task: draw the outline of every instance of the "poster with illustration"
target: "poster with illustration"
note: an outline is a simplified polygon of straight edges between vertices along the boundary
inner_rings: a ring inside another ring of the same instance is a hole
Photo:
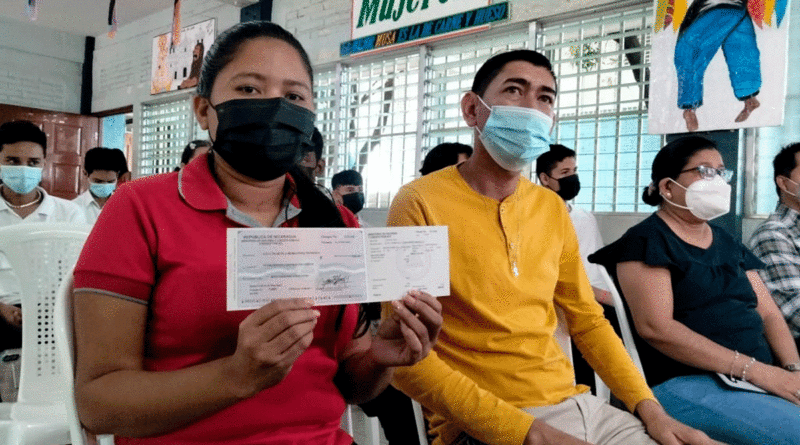
[[[782,125],[786,82],[786,57],[789,13],[788,0],[655,0],[651,62],[649,124],[649,133],[662,134]]]
[[[151,94],[157,94],[165,92],[194,87],[197,83],[203,58],[206,52],[213,43],[215,36],[215,20],[211,19],[203,22],[182,28],[179,41],[176,45],[172,45],[172,33],[161,34],[153,39],[151,77]]]

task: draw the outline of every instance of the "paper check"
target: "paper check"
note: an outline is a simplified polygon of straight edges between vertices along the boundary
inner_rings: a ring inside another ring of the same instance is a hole
[[[256,309],[276,299],[313,298],[317,305],[328,305],[387,301],[401,298],[408,290],[418,289],[436,296],[449,296],[449,250],[447,228],[443,226],[421,226],[359,229],[343,228],[251,228],[227,229],[227,310]]]

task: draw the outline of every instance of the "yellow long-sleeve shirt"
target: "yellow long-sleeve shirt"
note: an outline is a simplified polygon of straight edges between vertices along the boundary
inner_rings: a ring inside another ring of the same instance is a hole
[[[501,202],[475,192],[463,179],[455,166],[421,178],[401,188],[390,208],[388,222],[389,226],[448,225],[450,245],[451,296],[442,298],[444,323],[437,343],[430,355],[414,366],[396,369],[394,384],[432,412],[431,425],[438,445],[452,443],[462,431],[481,441],[495,445],[520,445],[534,418],[520,408],[556,404],[589,388],[575,384],[572,366],[553,336],[556,326],[555,305],[563,309],[572,338],[586,359],[631,411],[641,400],[655,399],[596,302],[582,265],[577,239],[564,203],[556,194],[522,178],[513,194]]]

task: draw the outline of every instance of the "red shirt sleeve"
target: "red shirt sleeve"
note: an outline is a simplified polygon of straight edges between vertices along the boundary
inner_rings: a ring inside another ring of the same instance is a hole
[[[136,194],[133,187],[122,187],[107,202],[85,244],[76,265],[74,275],[74,289],[89,289],[128,297],[145,302],[149,300],[155,280],[155,263],[154,256],[156,235],[154,225],[150,219],[144,205]]]
[[[347,208],[341,205],[336,205],[339,210],[346,227],[355,228],[360,228],[357,217]]]

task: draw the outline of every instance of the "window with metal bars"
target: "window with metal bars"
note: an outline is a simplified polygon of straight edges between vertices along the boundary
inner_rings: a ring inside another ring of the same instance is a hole
[[[652,7],[639,7],[578,20],[555,23],[544,23],[538,36],[538,47],[551,61],[558,80],[559,91],[556,104],[557,125],[555,139],[560,143],[576,150],[582,189],[575,201],[576,205],[594,211],[633,212],[648,212],[652,209],[640,201],[641,190],[650,182],[650,170],[653,158],[662,145],[662,135],[647,135],[647,115],[649,80],[650,37],[652,25]]]
[[[388,207],[393,196],[402,184],[415,178],[419,98],[418,90],[420,62],[418,53],[370,63],[341,67],[337,77],[336,70],[315,74],[315,90],[318,120],[317,124],[326,141],[326,148],[323,156],[326,160],[326,183],[333,174],[346,169],[354,169],[363,175],[367,207]]]
[[[466,43],[458,45],[453,44],[432,46],[428,52],[425,70],[425,94],[424,107],[425,124],[422,151],[423,155],[438,144],[446,142],[458,142],[473,145],[473,131],[462,118],[460,105],[463,95],[470,90],[475,74],[482,64],[492,56],[499,53],[529,47],[528,27],[523,26],[496,36],[469,39]]]
[[[356,66],[344,67],[318,74],[317,89],[318,116],[327,144],[328,175],[350,167],[373,174],[364,176],[369,207],[386,207],[399,187],[418,175],[419,162],[429,149],[443,142],[472,143],[473,134],[461,117],[460,102],[464,93],[470,89],[475,72],[490,56],[504,51],[531,47],[527,23],[492,33],[427,46],[417,55],[397,57]],[[640,202],[641,191],[649,182],[652,160],[663,144],[662,136],[647,134],[647,117],[652,7],[640,6],[579,19],[541,23],[535,47],[550,58],[559,83],[556,111],[558,122],[554,133],[555,141],[577,150],[582,189],[575,204],[592,211],[649,212],[651,208]],[[422,88],[415,84],[420,69],[424,78]],[[417,110],[421,104],[422,120]]]
[[[179,165],[182,152],[187,143],[193,138],[195,124],[193,122],[190,98],[184,97],[167,102],[142,105],[141,133],[139,154],[136,173],[138,177],[161,173],[171,172]]]

